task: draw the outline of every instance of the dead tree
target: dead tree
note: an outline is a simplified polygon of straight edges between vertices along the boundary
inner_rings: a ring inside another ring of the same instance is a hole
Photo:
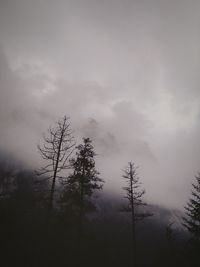
[[[38,149],[43,159],[47,164],[39,169],[36,173],[39,176],[44,176],[44,179],[50,180],[51,185],[49,198],[48,205],[48,214],[52,210],[53,206],[56,183],[63,180],[66,175],[64,171],[69,168],[69,158],[73,150],[75,144],[74,139],[70,125],[69,119],[65,115],[61,120],[57,121],[56,126],[48,128],[48,134],[44,136],[44,142],[43,146],[38,145]]]
[[[127,206],[123,207],[121,211],[126,212],[130,212],[131,214],[132,235],[132,240],[133,258],[134,261],[134,255],[136,255],[136,221],[141,220],[149,216],[152,216],[153,214],[146,212],[138,212],[138,207],[142,205],[146,205],[146,203],[142,201],[142,197],[145,193],[145,190],[139,190],[139,188],[141,184],[139,181],[138,173],[137,172],[137,168],[134,163],[130,162],[129,162],[127,167],[124,169],[124,173],[123,178],[125,178],[127,182],[127,187],[126,185],[123,189],[127,192],[125,198],[129,200],[128,201]]]

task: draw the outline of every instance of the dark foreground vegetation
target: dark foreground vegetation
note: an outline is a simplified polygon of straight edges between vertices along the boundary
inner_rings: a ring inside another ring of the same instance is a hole
[[[139,178],[134,163],[129,163],[122,174],[125,180],[124,197],[106,194],[102,189],[104,183],[95,167],[95,153],[90,138],[84,138],[82,144],[75,146],[66,118],[58,123],[58,127],[50,129],[49,136],[45,138],[44,146],[39,148],[45,162],[41,169],[36,172],[29,170],[7,155],[1,153],[0,162],[0,249],[2,266],[40,267],[49,266],[59,267],[64,266],[135,266],[198,266],[200,248],[199,244],[200,228],[200,195],[200,178],[197,177],[197,184],[193,185],[192,197],[186,207],[186,215],[176,210],[169,210],[160,206],[148,205],[142,201],[142,197],[145,191],[140,189]],[[66,137],[64,140],[59,137]]]

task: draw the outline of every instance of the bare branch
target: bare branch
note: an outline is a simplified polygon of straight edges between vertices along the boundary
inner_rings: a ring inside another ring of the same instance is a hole
[[[70,123],[68,117],[64,116],[63,118],[57,121],[55,127],[50,127],[47,132],[47,135],[43,135],[44,145],[42,146],[38,145],[37,147],[40,154],[43,160],[47,161],[47,164],[36,171],[37,176],[45,176],[44,179],[48,179],[52,180],[50,193],[49,208],[51,209],[53,204],[54,193],[56,185],[56,181],[58,178],[61,179],[67,175],[61,173],[69,167],[67,163],[70,157],[73,152],[73,147],[75,146],[74,137],[72,136],[72,132],[70,128]]]

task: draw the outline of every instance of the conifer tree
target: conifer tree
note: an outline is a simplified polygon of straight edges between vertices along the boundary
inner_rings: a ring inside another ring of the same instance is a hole
[[[186,215],[187,216],[183,217],[183,224],[186,228],[193,236],[193,238],[196,242],[196,243],[200,244],[200,173],[197,173],[199,174],[195,177],[196,179],[196,184],[192,183],[192,191],[191,193],[192,195],[187,204],[185,207],[185,213]]]
[[[101,190],[103,185],[103,180],[99,177],[99,173],[96,169],[95,164],[95,160],[94,158],[96,155],[93,149],[92,142],[89,138],[83,138],[83,144],[80,144],[77,148],[76,157],[70,160],[72,169],[73,169],[73,173],[68,177],[67,182],[65,187],[65,191],[62,198],[63,205],[70,209],[70,213],[74,215],[77,219],[78,231],[78,244],[79,251],[81,248],[82,237],[83,231],[83,224],[84,218],[86,213],[90,211],[95,210],[95,206],[91,199],[92,196],[95,190]]]

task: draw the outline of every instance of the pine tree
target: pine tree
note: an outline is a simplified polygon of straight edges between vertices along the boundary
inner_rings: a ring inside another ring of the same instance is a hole
[[[196,184],[192,183],[192,193],[191,191],[192,196],[189,200],[189,201],[185,207],[185,212],[186,216],[184,217],[183,218],[183,224],[186,228],[193,236],[193,238],[196,244],[198,243],[200,246],[200,173],[197,173],[199,174],[195,177],[196,179]]]
[[[85,215],[88,212],[95,210],[95,206],[91,199],[92,196],[95,190],[100,190],[103,186],[103,180],[99,176],[100,173],[96,170],[95,164],[95,160],[94,158],[96,155],[93,149],[92,142],[89,138],[83,138],[83,144],[80,144],[77,148],[76,157],[70,160],[73,173],[68,177],[67,182],[65,187],[65,191],[62,198],[62,205],[65,206],[66,210],[69,209],[71,214],[72,214],[77,218],[78,222],[78,248],[80,253],[81,247],[82,238],[83,230],[83,223]]]

